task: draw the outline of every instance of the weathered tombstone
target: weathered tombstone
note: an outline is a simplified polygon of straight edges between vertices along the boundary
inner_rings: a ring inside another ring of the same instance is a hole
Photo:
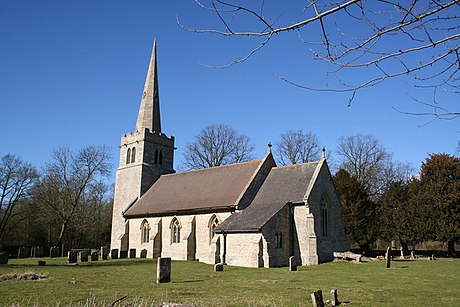
[[[129,257],[128,256],[128,251],[120,251],[119,256],[120,259],[125,258]]]
[[[428,259],[432,260],[436,260],[435,256],[434,255],[433,253],[432,256]]]
[[[136,258],[136,249],[130,249],[129,252],[129,258]]]
[[[322,291],[321,290],[317,290],[312,293],[311,294],[312,303],[314,307],[324,307],[324,304],[322,295]]]
[[[118,259],[118,249],[112,249],[111,252],[111,259]]]
[[[403,247],[400,247],[400,258],[403,259],[404,259],[404,254]]]
[[[18,258],[28,258],[30,254],[30,251],[28,247],[24,246],[23,246],[18,249]]]
[[[35,253],[34,257],[39,258],[43,257],[44,255],[44,250],[42,246],[37,246],[35,249]]]
[[[8,264],[9,254],[6,252],[0,252],[0,265],[7,264]]]
[[[415,252],[413,251],[411,251],[411,255],[410,258],[411,260],[415,260],[416,259]]]
[[[391,247],[388,247],[386,253],[386,258],[385,256],[386,262],[386,268],[390,268],[391,264]]]
[[[297,267],[294,256],[290,256],[292,257],[289,257],[289,271],[297,271]]]
[[[91,254],[91,259],[92,263],[94,261],[98,261],[98,253],[97,251],[93,251]]]
[[[80,254],[80,261],[83,262],[87,262],[88,260],[88,252],[86,251],[81,251]]]
[[[31,250],[30,251],[30,257],[35,258],[35,256],[36,246],[32,246]]]
[[[222,263],[218,263],[214,265],[214,272],[220,272],[224,270],[224,267]]]
[[[147,250],[146,249],[142,249],[140,254],[140,258],[146,258],[147,256]]]
[[[38,266],[46,266],[46,261],[44,260],[38,260]]]
[[[101,249],[101,256],[102,260],[107,260],[107,259],[109,252],[108,247],[106,246],[102,246]]]
[[[55,246],[54,246],[50,248],[50,257],[52,258],[61,256],[60,255],[60,251],[59,247]]]
[[[78,255],[77,251],[72,251],[72,250],[68,252],[68,263],[76,263],[77,261]]]
[[[331,299],[331,306],[338,306],[340,305],[340,301],[339,303],[338,298],[337,289],[333,289],[330,291]]]
[[[165,283],[170,282],[171,276],[171,258],[158,258],[157,263],[157,278],[156,282],[159,283]]]

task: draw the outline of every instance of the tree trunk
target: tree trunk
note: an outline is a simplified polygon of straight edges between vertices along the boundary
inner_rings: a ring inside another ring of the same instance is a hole
[[[448,244],[448,248],[447,252],[449,256],[454,256],[455,254],[455,240],[448,240],[447,243]]]
[[[402,239],[400,235],[398,235],[398,238],[399,240],[404,253],[406,254],[409,250],[408,248],[408,244]]]
[[[67,219],[65,220],[64,220],[61,226],[61,230],[58,238],[56,246],[58,246],[62,247],[63,240],[67,227],[68,222],[69,220]]]

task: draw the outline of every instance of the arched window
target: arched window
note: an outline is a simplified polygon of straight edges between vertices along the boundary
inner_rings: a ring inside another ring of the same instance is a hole
[[[275,248],[282,248],[282,234],[281,232],[277,232],[276,234],[275,232]]]
[[[171,222],[171,242],[174,243],[180,243],[180,233],[181,225],[178,219],[175,216]]]
[[[321,230],[321,234],[323,237],[327,237],[328,235],[328,214],[329,200],[327,195],[325,194],[324,194],[321,199],[320,214]]]
[[[163,158],[162,151],[162,149],[159,154],[159,163],[161,166]]]
[[[220,221],[217,215],[213,215],[210,220],[208,224],[209,230],[209,244],[211,244],[214,236],[214,230],[220,223]]]
[[[136,152],[136,148],[134,147],[132,148],[131,157],[131,163],[134,163],[135,162]]]
[[[156,149],[155,152],[154,160],[154,164],[158,164],[158,149]]]
[[[141,243],[149,243],[150,235],[150,226],[147,220],[144,220],[141,224]]]
[[[126,164],[129,164],[131,160],[131,149],[129,148],[128,147],[126,159]]]

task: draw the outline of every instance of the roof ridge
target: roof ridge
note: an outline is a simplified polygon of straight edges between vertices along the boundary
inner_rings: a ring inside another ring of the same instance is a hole
[[[318,160],[316,161],[312,161],[296,164],[285,165],[279,166],[274,167],[274,169],[289,168],[301,166],[305,166],[311,164],[316,164],[320,162],[322,160]]]
[[[206,167],[208,168],[195,169],[182,172],[171,173],[162,175],[163,176],[168,176],[184,174],[195,172],[199,172],[208,171],[216,169],[220,169],[229,167],[243,165],[260,163],[263,160],[261,159],[257,160],[254,160],[236,163],[221,165],[222,166]]]

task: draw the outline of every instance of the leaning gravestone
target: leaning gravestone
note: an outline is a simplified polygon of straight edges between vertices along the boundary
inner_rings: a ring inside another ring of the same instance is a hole
[[[92,263],[94,261],[98,261],[98,253],[97,251],[93,251],[91,254],[91,259]]]
[[[109,250],[107,246],[102,246],[101,249],[101,256],[102,260],[107,260],[108,254],[109,254]]]
[[[118,249],[112,249],[111,252],[111,259],[118,259]]]
[[[28,258],[30,254],[30,251],[28,247],[24,246],[23,246],[18,249],[18,258]]]
[[[129,252],[129,258],[136,258],[136,249],[130,249]]]
[[[289,271],[297,271],[297,267],[294,256],[290,256],[292,257],[289,257]]]
[[[7,264],[8,264],[9,254],[6,252],[0,252],[0,265]]]
[[[391,247],[388,247],[386,253],[386,258],[385,256],[386,262],[386,268],[390,268],[391,264]]]
[[[218,263],[214,265],[214,272],[220,272],[224,270],[224,267],[222,263]]]
[[[68,263],[76,263],[77,261],[78,256],[78,252],[72,250],[68,252]]]
[[[157,278],[156,282],[159,283],[165,283],[170,282],[171,276],[171,258],[158,258],[157,263]]]
[[[146,258],[147,256],[147,250],[146,249],[142,249],[140,254],[140,258]]]
[[[322,295],[322,291],[321,290],[317,290],[312,293],[311,294],[312,303],[314,307],[324,307],[324,303]]]
[[[88,252],[86,251],[81,251],[80,254],[80,261],[83,262],[88,262]]]
[[[340,304],[340,303],[338,299],[337,289],[333,289],[330,291],[331,299],[331,306],[339,306]]]
[[[50,257],[52,258],[61,256],[60,255],[60,251],[59,247],[55,246],[54,246],[50,248]]]

